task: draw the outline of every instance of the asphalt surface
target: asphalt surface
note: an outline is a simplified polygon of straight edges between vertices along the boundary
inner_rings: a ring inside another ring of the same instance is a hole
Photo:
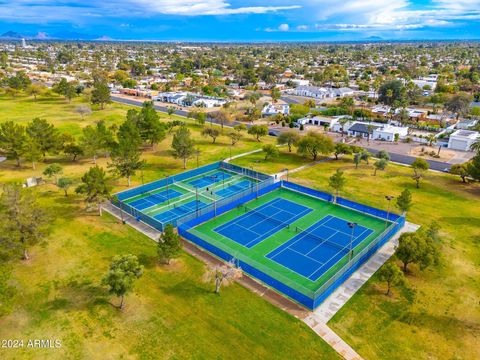
[[[416,157],[412,157],[412,156],[394,153],[389,153],[392,162],[408,165],[412,164]],[[448,172],[451,166],[451,164],[444,162],[432,160],[426,160],[430,165],[430,169],[438,171]],[[142,106],[141,102],[137,100],[129,99],[112,95],[111,97],[112,101],[134,106]],[[155,109],[161,112],[166,113],[168,110],[166,106],[154,105]],[[176,110],[175,114],[180,116],[187,117],[189,111],[181,110]],[[278,136],[281,131],[272,129],[268,131],[270,136]],[[220,124],[215,118],[208,117],[207,121],[217,124]],[[287,98],[283,98],[281,99],[288,103],[296,103],[295,100]],[[374,154],[378,153],[379,150],[375,149],[367,148],[365,149]],[[241,124],[235,121],[229,124],[232,125]],[[250,125],[245,125],[248,127]]]

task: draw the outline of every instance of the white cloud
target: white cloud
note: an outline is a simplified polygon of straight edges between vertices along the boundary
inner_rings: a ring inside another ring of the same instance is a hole
[[[234,6],[225,0],[112,0],[107,2],[92,0],[74,0],[70,1],[56,0],[15,0],[5,1],[0,0],[0,19],[30,22],[38,21],[43,22],[55,20],[66,20],[77,21],[83,17],[100,17],[104,16],[111,17],[136,16],[146,17],[159,14],[186,16],[252,14],[261,14],[295,9],[299,9],[301,5],[288,5],[276,6],[267,1],[259,0],[255,2],[263,1],[263,5],[241,6]]]
[[[290,27],[289,26],[289,25],[285,23],[280,25],[279,25],[278,29],[281,31],[288,31]]]

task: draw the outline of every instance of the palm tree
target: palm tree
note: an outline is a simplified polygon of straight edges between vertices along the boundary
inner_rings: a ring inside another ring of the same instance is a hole
[[[476,137],[478,138],[471,144],[470,149],[478,154],[480,154],[480,137]]]

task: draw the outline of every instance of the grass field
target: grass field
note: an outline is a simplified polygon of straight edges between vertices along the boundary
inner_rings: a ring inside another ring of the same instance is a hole
[[[480,310],[478,303],[480,292],[480,189],[478,183],[462,184],[459,178],[448,174],[429,172],[417,190],[411,176],[411,168],[390,164],[385,172],[377,172],[377,176],[372,176],[374,167],[363,165],[356,170],[350,158],[328,162],[290,175],[294,181],[322,190],[328,190],[328,178],[339,168],[344,169],[347,182],[345,189],[341,196],[379,208],[386,208],[384,194],[398,195],[405,187],[412,192],[414,204],[407,216],[408,221],[426,226],[434,220],[441,224],[441,265],[422,272],[415,266],[411,266],[411,273],[407,274],[407,285],[395,291],[392,297],[384,296],[385,286],[375,275],[328,324],[366,359],[480,359]]]
[[[169,266],[157,265],[155,243],[129,227],[120,224],[108,215],[100,217],[85,212],[82,199],[74,194],[66,198],[50,183],[36,189],[40,201],[52,215],[52,234],[41,244],[31,250],[32,259],[8,264],[1,270],[13,272],[8,284],[15,289],[15,297],[1,298],[0,310],[12,308],[10,313],[0,317],[0,339],[61,339],[63,344],[61,350],[14,350],[0,349],[0,359],[88,359],[100,357],[104,359],[235,359],[242,358],[339,359],[338,355],[304,324],[237,284],[223,290],[221,296],[213,295],[213,285],[201,282],[205,264],[184,253]],[[133,293],[128,296],[125,311],[120,312],[110,304],[118,304],[118,299],[111,297],[100,283],[113,256],[128,253],[136,254],[145,268],[145,274],[138,282]],[[150,166],[144,171],[145,181],[157,179],[165,175],[183,171],[181,161],[173,159],[169,154],[170,134],[155,150],[144,154]],[[228,157],[228,138],[221,136],[214,145],[199,135],[200,129],[194,125],[189,125],[202,153],[198,163],[204,164]],[[10,99],[1,98],[0,109],[8,109],[4,120],[17,116],[15,120],[26,123],[32,118],[39,115],[29,100],[17,98],[11,103]],[[57,125],[65,121],[63,129],[77,128],[78,118],[66,121],[63,113],[73,108],[75,104],[67,105],[60,97],[45,101],[44,115]],[[0,164],[0,182],[19,181],[33,175],[39,176],[46,165],[42,163],[34,172],[27,163],[18,170],[11,161]],[[60,162],[64,167],[64,175],[78,179],[92,164],[87,158],[75,164],[65,160],[60,156],[47,157],[47,163]],[[127,107],[113,104],[99,114],[120,122],[123,120]],[[232,149],[234,154],[259,148],[262,144],[246,137]],[[115,180],[115,190],[125,190],[126,181]],[[84,124],[90,123],[99,115],[93,114]],[[108,160],[100,158],[99,164],[104,167]],[[140,184],[140,177],[136,176],[133,183]],[[190,160],[189,167],[195,167],[195,160]]]
[[[278,199],[286,199],[311,211],[291,222],[288,227],[282,227],[265,239],[250,248],[219,233],[216,229],[246,214],[243,207],[232,210],[194,228],[189,231],[210,243],[248,263],[249,263],[270,275],[275,277],[307,295],[315,291],[333,275],[337,272],[348,259],[347,254],[338,261],[334,263],[332,267],[316,280],[312,280],[267,257],[267,255],[297,235],[296,227],[306,229],[313,225],[326,216],[330,215],[356,223],[374,231],[354,248],[354,255],[372,241],[384,230],[385,222],[379,219],[372,217],[286,189],[282,188],[273,191],[261,197],[246,204],[249,209],[254,209]],[[284,210],[288,212],[289,208]]]
[[[109,125],[114,123],[119,124],[125,120],[126,113],[131,107],[116,103],[109,104],[106,109],[94,111],[91,116],[86,116],[84,121],[74,110],[76,106],[83,101],[79,97],[70,104],[60,97],[54,96],[45,98],[41,97],[36,101],[29,97],[20,97],[15,98],[0,96],[0,106],[3,117],[0,121],[13,120],[24,125],[36,117],[45,118],[60,129],[77,137],[81,136],[81,128],[93,124],[97,121],[104,120]],[[48,156],[46,161],[38,164],[37,170],[33,170],[31,164],[23,162],[21,168],[16,167],[14,161],[8,161],[0,164],[0,182],[15,181],[24,181],[27,177],[40,176],[44,168],[52,162],[59,162],[64,168],[64,175],[78,179],[93,164],[91,159],[83,158],[76,162],[69,161],[63,154]],[[148,163],[143,171],[144,181],[149,182],[180,171],[182,159],[174,159],[171,154],[170,149],[173,133],[167,133],[166,138],[153,150],[147,148],[141,157]],[[196,146],[201,151],[198,160],[198,165],[203,165],[224,159],[230,156],[230,140],[226,135],[222,135],[217,138],[216,143],[212,144],[211,139],[201,136],[201,127],[197,126],[192,120],[175,116],[170,117],[166,114],[159,113],[162,120],[180,119],[186,122],[196,142]],[[261,148],[266,143],[273,143],[274,139],[264,138],[262,143],[258,142],[245,132],[243,139],[232,148],[232,155],[239,154]],[[126,179],[115,179],[114,183],[118,190],[126,187]],[[136,176],[132,177],[132,186],[141,184],[141,171]],[[195,156],[187,162],[187,169],[195,168],[197,164]],[[106,167],[109,160],[104,158],[98,158],[97,163],[101,166]],[[224,133],[230,131],[225,127]]]

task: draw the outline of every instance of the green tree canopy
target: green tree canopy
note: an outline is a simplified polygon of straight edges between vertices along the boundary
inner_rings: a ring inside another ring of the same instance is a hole
[[[171,259],[176,257],[180,254],[181,250],[181,246],[179,234],[175,233],[173,226],[171,224],[167,224],[158,242],[157,251],[160,261],[169,264]]]
[[[173,137],[172,144],[173,154],[175,158],[179,158],[183,160],[183,168],[186,169],[187,158],[188,159],[193,156],[195,149],[195,141],[191,137],[190,132],[186,126],[181,126],[175,133]]]
[[[277,138],[277,143],[280,145],[287,145],[290,153],[292,151],[292,147],[296,144],[300,137],[298,133],[296,131],[292,130],[288,130],[288,131],[280,133],[280,134]]]
[[[313,132],[309,132],[304,136],[300,138],[297,143],[297,151],[300,155],[305,156],[310,156],[315,162],[319,154],[328,155],[333,152],[335,147],[333,142],[331,138],[325,135]]]
[[[378,274],[379,279],[387,283],[387,288],[386,295],[390,295],[391,289],[394,286],[403,284],[405,281],[405,277],[403,273],[395,263],[390,260],[379,269]]]
[[[119,308],[123,310],[125,303],[125,295],[129,293],[133,288],[135,281],[143,275],[143,266],[139,264],[138,259],[135,255],[127,254],[129,255],[115,256],[112,261],[108,272],[101,282],[105,285],[109,287],[109,292],[121,298]]]

